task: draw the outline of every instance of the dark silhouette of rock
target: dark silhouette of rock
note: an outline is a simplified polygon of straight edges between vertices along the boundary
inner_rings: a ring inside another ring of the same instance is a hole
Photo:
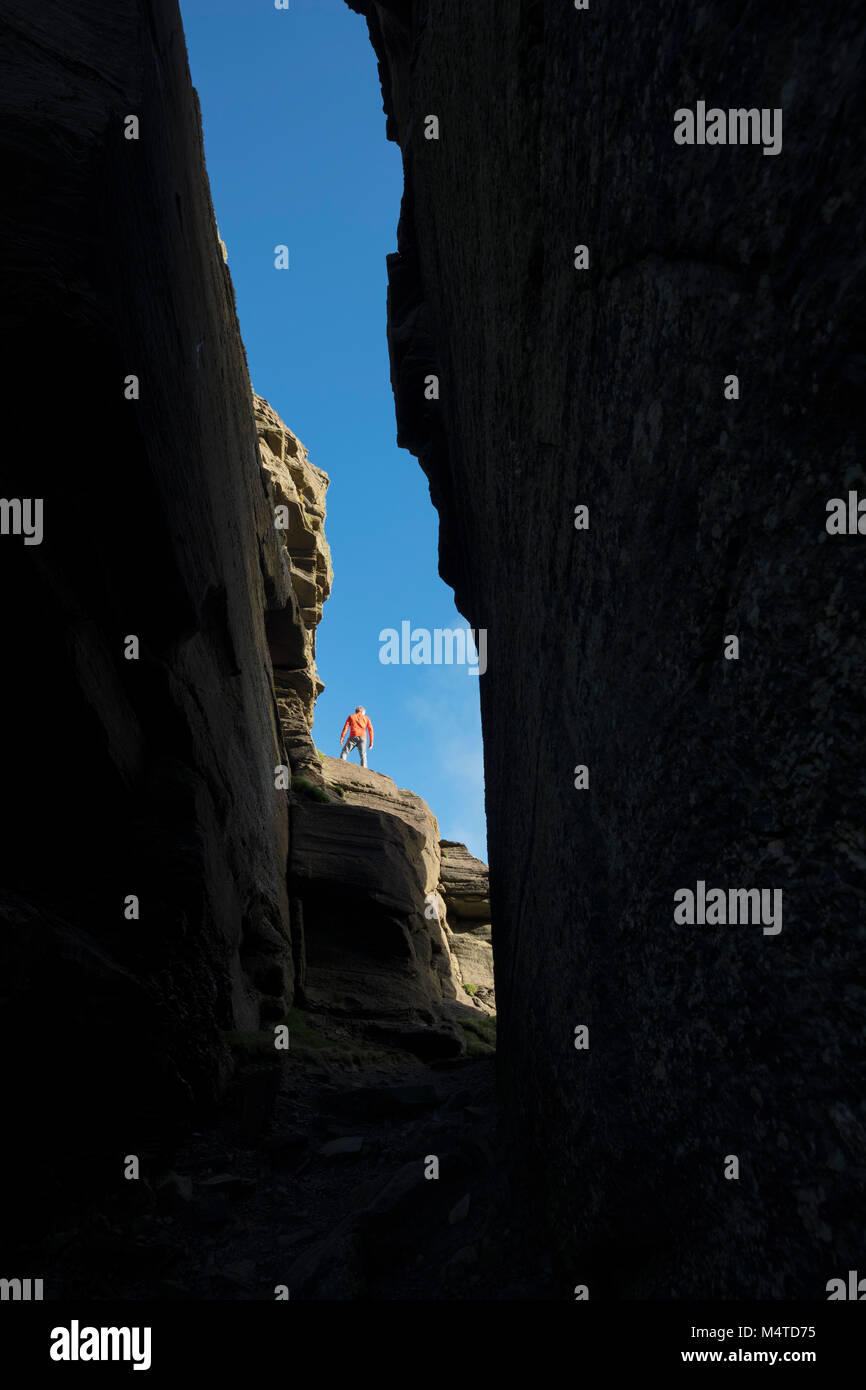
[[[200,122],[176,3],[154,0],[145,23],[136,6],[95,3],[83,14],[64,16],[13,0],[5,10],[2,154],[12,196],[3,223],[3,333],[14,346],[5,375],[8,464],[3,494],[44,499],[43,543],[0,537],[5,649],[17,674],[4,680],[4,800],[8,814],[2,845],[2,881],[11,892],[2,943],[4,1056],[20,1055],[7,1092],[8,1155],[20,1188],[33,1184],[35,1211],[23,1194],[15,1213],[31,1234],[50,1218],[51,1201],[99,1182],[123,1184],[123,1155],[139,1151],[153,1122],[166,1134],[219,1095],[229,1066],[223,1030],[258,1027],[263,1015],[291,1004],[293,986],[286,882],[288,803],[274,788],[274,767],[282,760],[265,624],[266,609],[283,616],[293,591],[275,532],[271,484],[262,466],[230,275],[220,250],[203,157]],[[138,139],[126,138],[129,114],[138,118]]]
[[[588,1283],[592,1297],[824,1298],[827,1279],[859,1262],[866,1151],[833,1122],[840,1105],[863,1120],[862,988],[863,848],[859,827],[863,756],[863,539],[826,534],[826,500],[863,485],[862,322],[866,161],[856,99],[865,7],[838,3],[732,12],[726,5],[608,8],[503,0],[431,6],[420,0],[348,0],[367,20],[380,65],[388,136],[401,144],[406,179],[396,254],[389,257],[388,327],[399,442],[418,455],[440,515],[440,569],[469,623],[488,630],[488,672],[480,678],[503,1095],[529,1183],[543,1195],[565,1285]],[[770,159],[757,148],[684,148],[673,143],[674,111],[705,99],[724,108],[765,106],[784,110],[783,153]],[[783,890],[784,927],[675,925],[674,893],[699,882]],[[724,659],[727,634],[739,636],[739,660]],[[727,1155],[739,1156],[739,1180],[725,1180]],[[572,1046],[578,1026],[589,1027],[589,1051]],[[577,506],[588,506],[589,529],[575,529]],[[739,377],[739,398],[725,399],[728,375]],[[439,139],[425,138],[429,114],[439,117]],[[575,268],[577,246],[588,247],[588,270]],[[577,766],[588,768],[589,788],[576,787]]]

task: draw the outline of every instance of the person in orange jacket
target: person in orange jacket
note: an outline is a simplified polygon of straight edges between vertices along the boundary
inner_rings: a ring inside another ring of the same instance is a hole
[[[372,723],[366,715],[364,706],[357,706],[355,712],[347,717],[340,736],[341,743],[349,730],[349,735],[342,747],[340,755],[341,760],[347,760],[349,752],[354,748],[358,748],[360,755],[361,766],[367,768],[366,752],[367,748],[367,737],[369,732],[369,746],[372,751],[373,744],[373,728]]]

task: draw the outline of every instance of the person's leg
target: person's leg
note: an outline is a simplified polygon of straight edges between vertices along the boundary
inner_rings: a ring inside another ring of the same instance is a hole
[[[359,739],[359,746],[361,765],[365,769],[367,766],[367,756],[366,758],[367,741],[366,736],[361,736]]]
[[[348,760],[348,754],[352,741],[351,737],[348,737],[341,750],[340,757],[341,760]]]

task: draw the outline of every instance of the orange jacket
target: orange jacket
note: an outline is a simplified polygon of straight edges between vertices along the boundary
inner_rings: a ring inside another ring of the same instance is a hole
[[[373,749],[373,726],[369,718],[364,714],[352,713],[347,718],[340,736],[340,742],[342,743],[346,735],[347,730],[351,730],[351,737],[368,736],[370,749]]]

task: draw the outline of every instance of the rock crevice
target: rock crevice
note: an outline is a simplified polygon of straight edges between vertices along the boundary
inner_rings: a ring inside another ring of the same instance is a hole
[[[180,18],[174,0],[153,0],[143,24],[137,5],[98,3],[64,17],[12,0],[4,15],[1,149],[16,196],[2,220],[6,282],[0,314],[8,343],[4,492],[9,499],[39,497],[45,507],[42,543],[30,547],[15,534],[0,535],[5,650],[3,788],[9,815],[0,846],[0,991],[7,1063],[4,1183],[16,1193],[6,1248],[37,1251],[48,1229],[125,1184],[118,1154],[138,1153],[149,1172],[181,1135],[224,1100],[238,1045],[288,1017],[297,994],[361,997],[366,1023],[405,1033],[411,1053],[430,1047],[462,1056],[464,1035],[442,1005],[458,1003],[444,937],[425,915],[425,894],[437,888],[438,828],[425,805],[409,793],[373,794],[373,785],[330,793],[310,733],[317,693],[315,634],[333,578],[323,522],[328,479],[266,401],[252,394],[230,275],[209,195],[198,100],[191,85]],[[360,939],[376,978],[351,964]],[[126,139],[129,112],[138,117],[139,139]],[[288,760],[291,790],[276,780]],[[337,938],[349,932],[345,961]]]

